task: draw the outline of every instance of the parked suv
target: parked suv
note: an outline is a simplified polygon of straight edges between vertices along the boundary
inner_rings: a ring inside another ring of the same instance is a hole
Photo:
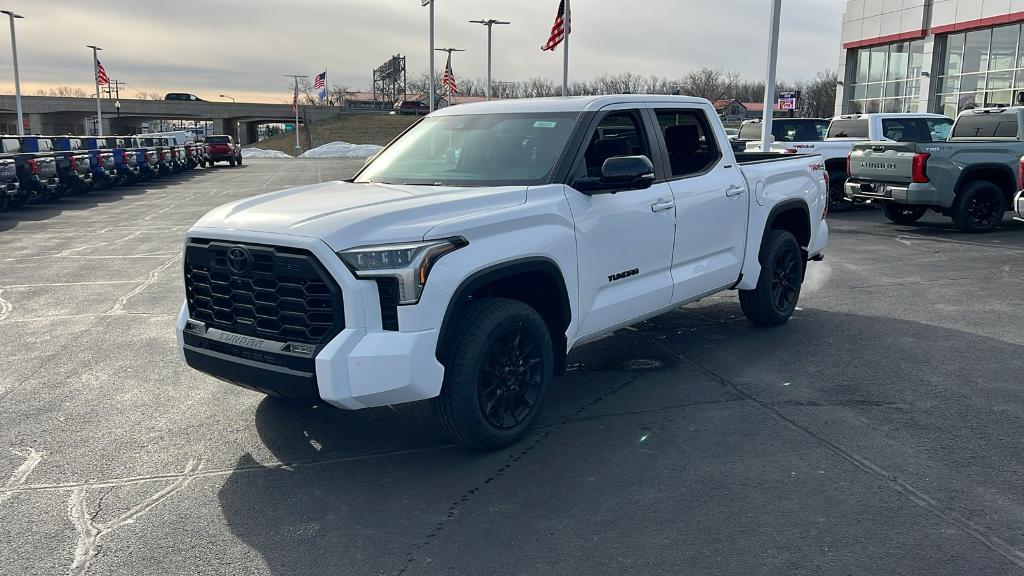
[[[209,154],[209,163],[211,166],[218,161],[227,161],[231,166],[242,165],[242,157],[240,148],[229,135],[212,135],[205,138],[206,149]]]
[[[849,157],[850,177],[845,186],[847,197],[881,203],[888,219],[899,224],[913,224],[930,209],[951,217],[958,227],[967,232],[990,232],[998,227],[1006,211],[1012,209],[1013,196],[1020,187],[1019,176],[1020,159],[1024,152],[1024,107],[968,109],[959,114],[948,140],[939,142],[921,141],[895,142],[866,142],[855,145]]]
[[[528,99],[450,106],[427,117],[377,155],[351,181],[323,183],[251,197],[217,208],[200,219],[187,233],[183,261],[185,299],[177,323],[178,347],[187,365],[231,383],[276,395],[354,409],[430,399],[443,427],[456,440],[482,449],[503,446],[523,438],[536,418],[554,374],[562,371],[570,348],[723,290],[738,289],[742,311],[755,325],[783,325],[796,308],[807,259],[820,259],[828,238],[826,175],[820,156],[733,152],[717,114],[708,100],[688,97],[631,95],[561,99]]]

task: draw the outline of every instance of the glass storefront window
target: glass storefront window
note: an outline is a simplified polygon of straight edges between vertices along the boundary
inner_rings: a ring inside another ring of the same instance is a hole
[[[871,55],[869,74],[869,81],[874,82],[879,82],[884,80],[885,68],[887,52],[888,46],[878,46],[870,49]]]
[[[944,74],[948,76],[961,74],[962,67],[964,48],[964,34],[954,34],[945,37],[945,48]]]
[[[991,37],[991,29],[984,29],[968,32],[965,37],[962,71],[963,74],[987,71],[989,48]]]
[[[885,79],[890,81],[897,80],[904,80],[907,76],[907,70],[909,62],[909,43],[900,43],[889,46],[887,73]]]
[[[1013,81],[1013,70],[1008,71],[998,72],[990,72],[987,76],[986,90],[1001,90],[1011,88]]]
[[[1014,26],[1006,26],[993,29],[988,70],[1009,70],[1015,67],[1017,47],[1020,28],[1019,24]]]

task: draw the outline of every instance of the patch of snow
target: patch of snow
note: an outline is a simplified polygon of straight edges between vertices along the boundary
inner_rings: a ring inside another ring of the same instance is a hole
[[[312,158],[367,158],[375,154],[382,149],[382,146],[374,145],[358,145],[340,141],[336,141],[325,144],[302,153],[299,157]]]
[[[252,147],[242,148],[242,158],[291,158],[292,156],[277,150],[269,150]]]

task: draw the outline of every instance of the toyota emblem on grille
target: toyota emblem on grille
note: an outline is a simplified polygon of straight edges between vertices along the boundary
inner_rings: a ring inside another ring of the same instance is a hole
[[[252,263],[252,257],[250,253],[246,248],[240,246],[236,246],[229,249],[227,253],[227,263],[230,270],[237,274],[244,274],[250,270]]]

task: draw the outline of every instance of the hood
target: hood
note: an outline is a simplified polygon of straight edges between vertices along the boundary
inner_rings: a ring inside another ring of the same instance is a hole
[[[208,213],[196,223],[196,227],[296,235],[321,239],[335,250],[376,243],[399,242],[421,239],[432,228],[442,223],[480,213],[526,203],[526,187],[448,187],[328,182],[269,193],[221,206]]]

